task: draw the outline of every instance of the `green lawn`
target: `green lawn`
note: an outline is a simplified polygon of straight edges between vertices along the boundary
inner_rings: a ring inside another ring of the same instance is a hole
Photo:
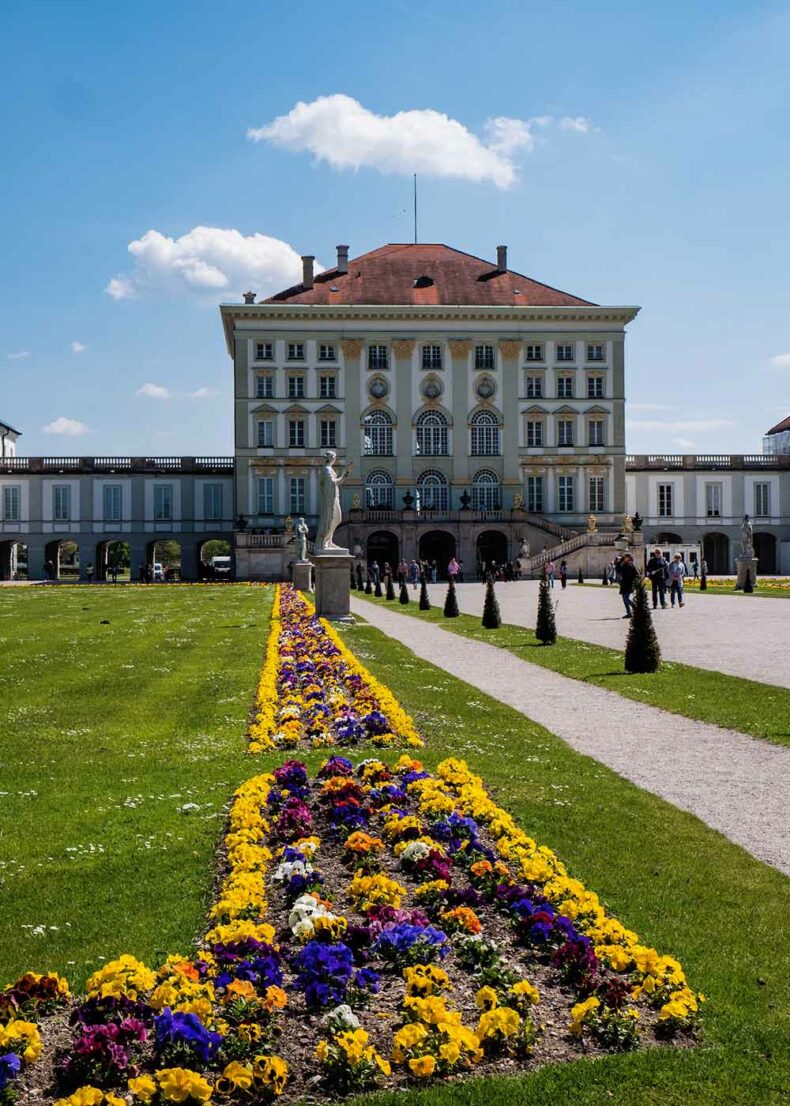
[[[708,586],[704,591],[700,590],[699,585],[690,581],[686,581],[686,588],[695,594],[710,595],[741,596],[745,595],[754,597],[777,598],[790,598],[790,587],[776,588],[758,584],[754,588],[752,593],[747,593],[742,590],[735,591],[734,581],[726,586],[719,586],[712,584],[709,579]],[[602,586],[593,580],[587,580],[580,586],[591,587]],[[575,581],[573,586],[578,586]]]
[[[274,589],[220,586],[131,588],[127,587],[0,588],[0,732],[2,744],[0,787],[0,985],[27,968],[54,968],[79,985],[101,961],[127,951],[154,961],[163,951],[187,951],[204,922],[221,811],[236,785],[252,773],[244,736]]]
[[[680,958],[693,986],[708,995],[702,1046],[692,1050],[653,1050],[545,1068],[524,1079],[484,1080],[363,1100],[382,1106],[398,1103],[413,1106],[500,1106],[767,1106],[786,1102],[790,1079],[790,985],[786,954],[790,941],[790,881],[694,818],[636,787],[515,712],[430,665],[364,622],[343,632],[347,643],[415,716],[429,743],[422,757],[430,768],[450,752],[465,757],[493,788],[496,796],[539,841],[555,848],[575,874],[600,894],[606,905],[651,944]]]
[[[405,605],[356,593],[360,597],[377,604],[384,604],[394,611],[433,622],[447,630],[504,648],[524,659],[569,677],[603,687],[629,698],[675,713],[739,731],[778,744],[790,746],[790,690],[673,662],[663,662],[659,672],[651,675],[630,675],[623,672],[623,652],[570,638],[558,638],[554,647],[541,646],[532,629],[504,623],[498,630],[484,630],[478,616],[460,615],[456,618],[444,618],[441,606],[425,612],[419,610],[415,600]]]

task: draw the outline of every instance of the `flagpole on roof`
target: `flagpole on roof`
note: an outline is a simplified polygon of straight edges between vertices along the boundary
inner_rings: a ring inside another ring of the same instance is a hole
[[[417,174],[415,173],[413,177],[414,215],[414,244],[417,244],[418,239],[417,208]]]

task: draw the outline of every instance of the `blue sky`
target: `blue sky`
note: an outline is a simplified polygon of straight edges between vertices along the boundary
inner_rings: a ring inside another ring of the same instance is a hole
[[[790,111],[790,10],[784,3],[563,3],[382,0],[331,5],[260,2],[223,6],[200,1],[115,5],[75,1],[4,6],[0,20],[0,165],[0,417],[23,431],[21,453],[205,454],[232,450],[231,376],[216,305],[251,286],[263,295],[282,285],[302,252],[331,264],[336,242],[350,242],[352,256],[386,242],[411,240],[411,166],[420,165],[420,236],[493,259],[497,243],[508,243],[511,267],[596,302],[642,305],[628,341],[629,451],[758,452],[763,431],[790,412]]]

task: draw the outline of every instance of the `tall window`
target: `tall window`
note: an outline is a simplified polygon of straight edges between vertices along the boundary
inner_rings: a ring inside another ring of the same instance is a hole
[[[305,512],[305,477],[291,477],[289,481],[289,510],[291,515],[299,515]]]
[[[574,509],[574,484],[575,480],[573,476],[560,476],[558,482],[558,488],[559,496],[558,509],[562,512],[572,512]]]
[[[604,432],[605,424],[602,419],[591,419],[588,423],[588,442],[589,446],[604,446]]]
[[[274,424],[272,419],[265,419],[257,421],[257,446],[261,448],[274,446]]]
[[[526,381],[526,394],[527,398],[541,398],[543,395],[543,375],[527,375],[525,379]]]
[[[261,375],[256,378],[256,394],[258,398],[273,398],[274,394],[274,378],[269,375]]]
[[[477,345],[475,348],[475,370],[493,370],[495,367],[495,353],[493,345]]]
[[[587,344],[587,361],[604,361],[604,345],[594,343],[592,344]]]
[[[393,482],[390,474],[382,470],[375,470],[368,475],[365,482],[365,503],[368,508],[392,509],[393,505]]]
[[[543,503],[543,489],[544,485],[542,476],[529,476],[526,481],[527,499],[527,510],[531,512],[542,513],[544,508]]]
[[[54,521],[69,521],[71,516],[71,487],[68,485],[55,485],[53,488],[53,517]]]
[[[12,522],[20,521],[21,513],[21,488],[17,485],[6,485],[3,489],[3,521]]]
[[[154,484],[154,519],[157,521],[171,521],[173,517],[173,486],[164,484]]]
[[[543,344],[528,344],[525,348],[525,359],[528,361],[542,361],[544,358],[544,349]]]
[[[574,394],[574,380],[573,376],[561,376],[557,378],[557,398],[572,398]]]
[[[257,479],[257,513],[261,515],[270,515],[274,513],[273,480],[273,476],[264,476]]]
[[[483,470],[474,475],[472,490],[472,505],[475,510],[493,510],[500,508],[500,489],[498,477],[495,473],[489,470]]]
[[[420,475],[417,482],[420,509],[444,510],[448,509],[448,488],[446,479],[442,473],[434,470],[428,470]]]
[[[122,517],[122,485],[104,485],[103,490],[103,517],[104,521],[120,521]]]
[[[442,369],[442,346],[434,344],[422,345],[422,356],[421,363],[423,369]]]
[[[336,448],[337,442],[336,423],[334,419],[320,419],[320,439],[322,448]]]
[[[559,361],[571,361],[575,360],[575,348],[574,344],[558,344],[556,347],[556,359]]]
[[[722,513],[722,485],[719,483],[705,483],[705,491],[706,517],[720,517]]]
[[[274,347],[272,342],[256,342],[256,360],[272,360],[274,355]]]
[[[587,381],[587,394],[588,398],[604,398],[604,376],[588,376]]]
[[[334,375],[321,375],[319,378],[319,390],[320,398],[325,399],[332,398],[336,398],[336,379]]]
[[[526,426],[527,447],[542,447],[544,443],[543,424],[543,420],[528,420]]]
[[[448,431],[446,418],[442,412],[436,411],[428,411],[423,413],[418,417],[416,430],[417,440],[417,454],[423,456],[429,456],[448,455]]]
[[[300,448],[305,446],[305,423],[303,419],[291,419],[289,422],[289,448]]]
[[[319,361],[336,361],[336,348],[334,344],[320,343],[318,350],[318,357]]]
[[[557,446],[572,446],[574,443],[574,419],[559,419],[557,423]]]
[[[661,517],[670,517],[673,513],[673,485],[670,483],[663,483],[658,485],[658,515]]]
[[[601,476],[589,477],[589,511],[596,513],[600,513],[604,511],[604,477]]]
[[[770,482],[756,482],[754,485],[754,515],[758,517],[769,517],[771,513],[770,500]]]
[[[304,398],[305,394],[305,381],[303,376],[299,375],[288,375],[288,398]]]
[[[473,416],[471,424],[471,454],[479,456],[495,456],[500,454],[500,432],[497,417],[492,411],[479,411]]]
[[[305,359],[305,346],[303,342],[289,342],[287,345],[287,359],[290,361],[301,361]]]
[[[219,483],[206,483],[203,487],[204,511],[204,520],[217,521],[223,519],[223,486]]]
[[[388,347],[384,345],[375,344],[368,346],[368,369],[372,370],[377,369],[388,369]]]
[[[393,454],[393,430],[391,416],[387,412],[379,410],[369,413],[365,418],[363,424],[363,437],[364,453],[368,455],[389,456]]]

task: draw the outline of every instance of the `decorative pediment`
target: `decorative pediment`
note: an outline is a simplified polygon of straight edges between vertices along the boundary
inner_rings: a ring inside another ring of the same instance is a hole
[[[607,415],[610,413],[609,410],[599,405],[594,405],[590,407],[585,409],[584,414],[594,414]]]
[[[546,415],[549,413],[547,409],[539,405],[532,405],[524,410],[523,414],[538,415]]]
[[[278,413],[276,408],[264,403],[259,405],[252,409],[252,413],[257,415],[264,414],[274,415]]]
[[[569,405],[564,405],[561,407],[556,409],[554,413],[557,415],[569,415],[576,416],[578,413],[577,409],[574,408]]]
[[[329,414],[334,416],[338,416],[342,414],[341,409],[331,404],[326,404],[318,408],[316,413],[321,414]]]
[[[294,404],[284,409],[284,413],[291,415],[295,414],[307,416],[310,412],[304,407],[298,404]]]

